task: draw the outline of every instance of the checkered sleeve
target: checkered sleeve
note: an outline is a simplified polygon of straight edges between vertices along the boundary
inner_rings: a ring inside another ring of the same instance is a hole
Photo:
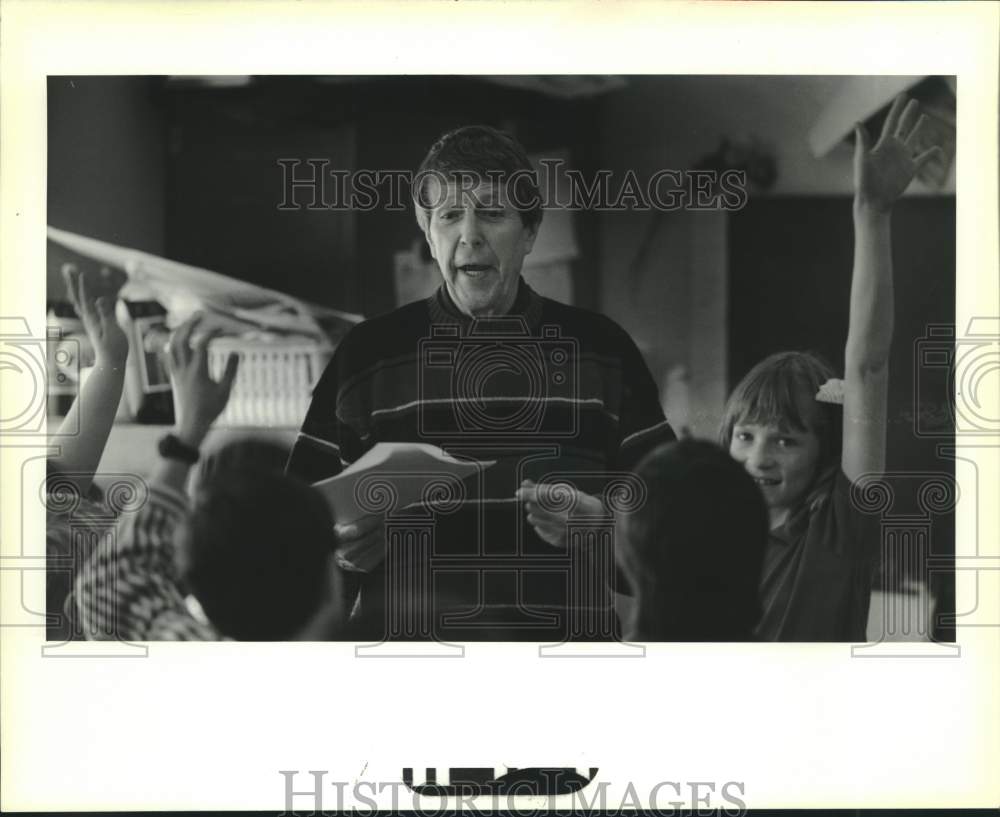
[[[220,636],[211,626],[196,619],[188,609],[177,583],[177,569],[174,558],[174,534],[188,513],[188,501],[184,495],[163,486],[151,485],[147,502],[135,513],[122,514],[113,536],[100,542],[76,579],[75,596],[83,629],[88,640],[181,640],[190,641],[219,640]]]

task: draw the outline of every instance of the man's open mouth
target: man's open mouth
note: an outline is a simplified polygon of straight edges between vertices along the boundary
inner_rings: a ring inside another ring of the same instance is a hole
[[[465,275],[474,278],[484,275],[491,271],[493,267],[489,265],[481,264],[464,264],[456,267],[457,270]]]
[[[763,487],[772,487],[778,485],[781,481],[780,479],[763,477],[754,477],[755,482],[759,485]]]

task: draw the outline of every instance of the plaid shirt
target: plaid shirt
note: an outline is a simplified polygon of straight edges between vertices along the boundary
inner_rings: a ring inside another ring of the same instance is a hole
[[[84,632],[89,640],[151,641],[156,640],[187,641],[225,640],[211,625],[198,619],[191,613],[179,588],[174,552],[174,534],[189,512],[188,498],[183,494],[160,485],[149,485],[149,499],[136,513],[122,513],[114,536],[101,542],[76,579],[75,597]]]
[[[76,578],[86,559],[82,558],[88,545],[99,540],[102,535],[117,524],[117,515],[95,491],[81,497],[73,491],[57,491],[55,495],[48,493],[46,499],[46,603],[47,618],[46,637],[48,641],[65,641],[82,637],[73,592]],[[49,480],[59,475],[50,471]]]

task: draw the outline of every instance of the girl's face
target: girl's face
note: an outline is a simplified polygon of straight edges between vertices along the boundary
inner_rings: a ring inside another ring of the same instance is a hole
[[[815,432],[782,429],[775,425],[763,425],[751,423],[735,423],[729,449],[731,455],[742,464],[760,488],[770,512],[772,528],[782,524],[790,511],[803,499],[811,487],[818,469],[821,442]]]

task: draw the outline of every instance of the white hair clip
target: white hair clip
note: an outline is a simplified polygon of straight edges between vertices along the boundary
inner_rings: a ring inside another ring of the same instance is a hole
[[[840,379],[830,379],[821,386],[814,399],[819,402],[843,405],[844,401],[844,381]]]

